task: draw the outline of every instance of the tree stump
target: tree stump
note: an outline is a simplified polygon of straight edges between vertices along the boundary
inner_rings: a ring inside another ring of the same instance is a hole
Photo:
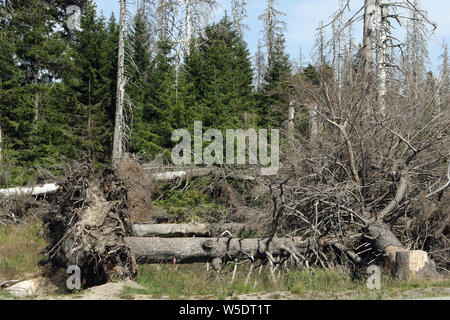
[[[403,251],[396,251],[395,266],[393,274],[397,279],[410,281],[411,280],[420,280],[431,279],[440,277],[436,270],[436,265],[434,261],[429,258],[427,252],[419,250],[407,250]]]

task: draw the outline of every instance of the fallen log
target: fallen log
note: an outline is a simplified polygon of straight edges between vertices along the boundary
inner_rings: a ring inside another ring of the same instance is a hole
[[[59,186],[55,183],[50,183],[48,184],[38,185],[30,187],[21,187],[5,189],[0,189],[0,195],[8,197],[9,196],[29,195],[34,196],[47,194],[51,194],[56,192],[59,190]]]
[[[218,168],[210,167],[205,168],[196,168],[184,170],[172,171],[156,173],[151,174],[152,178],[156,181],[165,182],[169,182],[177,179],[181,179],[196,178],[208,176],[224,176],[229,179],[245,181],[254,181],[257,179],[250,175],[233,172],[224,172]]]
[[[282,257],[290,257],[292,252],[303,253],[313,245],[310,240],[302,238],[275,238],[267,245],[267,239],[248,239],[226,238],[150,238],[128,237],[124,240],[130,248],[136,259],[137,263],[144,264],[167,263],[183,263],[210,262],[218,258],[225,258],[229,259],[244,258],[263,259],[267,257],[267,251],[273,258]]]
[[[420,250],[409,250],[403,247],[400,242],[390,229],[389,226],[381,222],[377,221],[370,224],[368,228],[369,234],[373,239],[375,248],[380,251],[387,260],[387,264],[394,277],[401,280],[422,280],[427,279],[440,278],[440,274],[437,272],[435,262],[429,258],[427,252]]]
[[[154,180],[159,181],[171,181],[182,178],[186,178],[201,177],[209,175],[214,172],[214,169],[208,168],[200,168],[198,169],[194,169],[179,171],[175,171],[158,173],[154,173],[151,175]]]
[[[228,231],[232,234],[236,234],[245,228],[245,224],[233,223],[229,223],[225,224],[134,224],[133,229],[137,237],[190,237],[195,236],[200,237],[217,236],[226,231]]]

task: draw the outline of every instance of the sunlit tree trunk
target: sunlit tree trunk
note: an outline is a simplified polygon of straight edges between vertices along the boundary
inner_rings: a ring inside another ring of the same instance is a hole
[[[377,13],[378,18],[377,29],[378,33],[377,46],[377,58],[378,84],[378,92],[379,110],[381,114],[385,114],[386,108],[387,79],[387,45],[388,23],[387,18],[388,20],[387,0],[379,0],[378,4]]]
[[[288,135],[289,139],[291,142],[294,141],[295,120],[295,106],[293,101],[291,101],[289,105],[288,112]]]
[[[375,11],[375,0],[365,0],[364,20],[363,43],[362,53],[363,67],[365,75],[368,75],[372,71],[373,65],[373,26]]]
[[[118,70],[117,79],[116,107],[115,122],[113,144],[113,151],[112,158],[113,166],[117,168],[119,166],[123,151],[123,136],[124,134],[123,121],[125,90],[125,79],[124,70],[125,56],[124,58],[125,51],[124,32],[126,20],[126,0],[120,0],[120,11],[119,34]]]

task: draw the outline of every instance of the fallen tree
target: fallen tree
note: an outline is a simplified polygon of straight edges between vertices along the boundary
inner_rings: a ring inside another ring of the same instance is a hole
[[[302,256],[308,249],[316,246],[308,239],[297,238],[269,239],[249,239],[227,238],[151,238],[127,237],[126,242],[130,247],[135,256],[138,263],[179,263],[210,262],[217,258],[225,260],[245,259],[258,260],[282,258],[289,258],[294,252],[297,258]]]
[[[59,186],[55,183],[50,183],[48,184],[38,185],[30,187],[20,187],[5,189],[0,189],[0,196],[10,197],[11,196],[19,196],[23,195],[28,196],[34,196],[50,194],[57,192],[59,190]]]
[[[224,177],[230,179],[244,181],[256,181],[256,176],[251,175],[247,174],[239,173],[233,170],[214,167],[205,167],[203,168],[194,168],[175,170],[177,171],[170,170],[163,172],[156,172],[151,173],[152,178],[156,181],[163,182],[170,182],[179,179],[187,179],[203,177],[208,176],[220,177]],[[153,171],[152,167],[147,167],[143,166],[149,171]],[[161,171],[161,168],[157,169]]]
[[[113,171],[107,169],[100,175],[94,174],[92,166],[86,163],[70,173],[60,185],[60,191],[47,200],[55,207],[42,219],[50,242],[45,251],[51,264],[65,269],[70,266],[75,265],[81,269],[84,286],[88,287],[105,283],[117,279],[134,278],[137,273],[137,269],[134,257],[125,241],[125,236],[132,236],[132,227],[127,207],[127,186],[116,177]]]
[[[154,236],[159,237],[180,237],[185,236],[189,237],[194,236],[200,237],[217,236],[227,231],[233,234],[238,234],[240,231],[245,229],[245,225],[239,223],[209,224],[204,223],[202,224],[134,224],[133,229],[135,234],[140,237],[150,237]]]

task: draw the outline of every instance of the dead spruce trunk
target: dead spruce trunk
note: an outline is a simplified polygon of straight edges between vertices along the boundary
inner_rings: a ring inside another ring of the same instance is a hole
[[[37,185],[30,187],[21,187],[5,189],[0,189],[0,196],[12,196],[29,195],[34,196],[50,194],[54,193],[58,191],[59,187],[56,183],[48,183],[50,184]]]
[[[305,252],[311,245],[310,241],[298,238],[286,239],[287,238],[273,239],[268,246],[266,239],[208,238],[149,238],[127,237],[125,242],[130,248],[136,259],[137,263],[143,264],[166,263],[183,263],[210,262],[218,258],[226,258],[230,259],[252,257],[255,259],[264,259],[267,251],[274,257],[290,257],[289,251]]]
[[[233,234],[237,234],[246,227],[244,224],[234,223],[229,223],[225,224],[134,224],[133,229],[136,235],[140,237],[180,237],[185,236],[189,237],[194,236],[200,237],[217,236],[226,231],[228,231]]]

